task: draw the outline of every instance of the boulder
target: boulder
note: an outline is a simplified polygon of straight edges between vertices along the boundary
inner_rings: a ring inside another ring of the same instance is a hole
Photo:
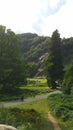
[[[8,125],[0,124],[0,130],[18,130],[12,126]]]

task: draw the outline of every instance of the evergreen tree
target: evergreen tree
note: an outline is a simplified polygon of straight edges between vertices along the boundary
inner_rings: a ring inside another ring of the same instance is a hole
[[[63,66],[62,61],[61,46],[61,42],[60,33],[59,35],[58,30],[55,30],[52,35],[51,40],[50,55],[48,56],[47,67],[47,81],[48,85],[54,89],[55,89],[57,84],[61,84],[60,83],[63,77]]]

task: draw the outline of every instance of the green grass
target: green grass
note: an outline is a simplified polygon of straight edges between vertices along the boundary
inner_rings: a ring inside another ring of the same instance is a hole
[[[26,81],[28,81],[28,84],[25,86],[21,86],[22,91],[24,91],[25,95],[25,97],[34,96],[43,94],[48,93],[52,91],[47,85],[47,82],[45,78],[30,78]]]
[[[33,96],[31,97],[33,97],[37,95],[45,94],[51,92],[52,90],[47,86],[47,82],[45,78],[30,78],[28,79],[27,80],[27,85],[26,86],[24,85],[20,87],[21,89],[24,94],[25,98]]]
[[[43,114],[44,112],[45,116],[48,110],[49,112],[48,104],[47,103],[47,99],[42,99],[38,101],[32,101],[34,102],[24,104],[18,105],[18,107],[28,109],[34,109],[39,112]]]

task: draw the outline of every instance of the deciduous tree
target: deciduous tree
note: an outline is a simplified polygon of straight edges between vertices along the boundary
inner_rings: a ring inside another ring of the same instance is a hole
[[[20,86],[18,85],[24,84],[26,80],[25,71],[25,66],[22,58],[20,52],[19,46],[18,42],[19,43],[17,35],[9,29],[7,30],[5,26],[0,26],[0,86],[4,88],[2,89],[6,89],[4,90],[7,91],[5,90],[10,91],[16,87]]]

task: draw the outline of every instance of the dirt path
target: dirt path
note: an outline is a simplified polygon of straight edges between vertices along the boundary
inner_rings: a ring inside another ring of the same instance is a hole
[[[48,114],[48,118],[51,122],[53,124],[54,130],[61,130],[61,129],[58,124],[56,120],[50,113],[49,111]]]

